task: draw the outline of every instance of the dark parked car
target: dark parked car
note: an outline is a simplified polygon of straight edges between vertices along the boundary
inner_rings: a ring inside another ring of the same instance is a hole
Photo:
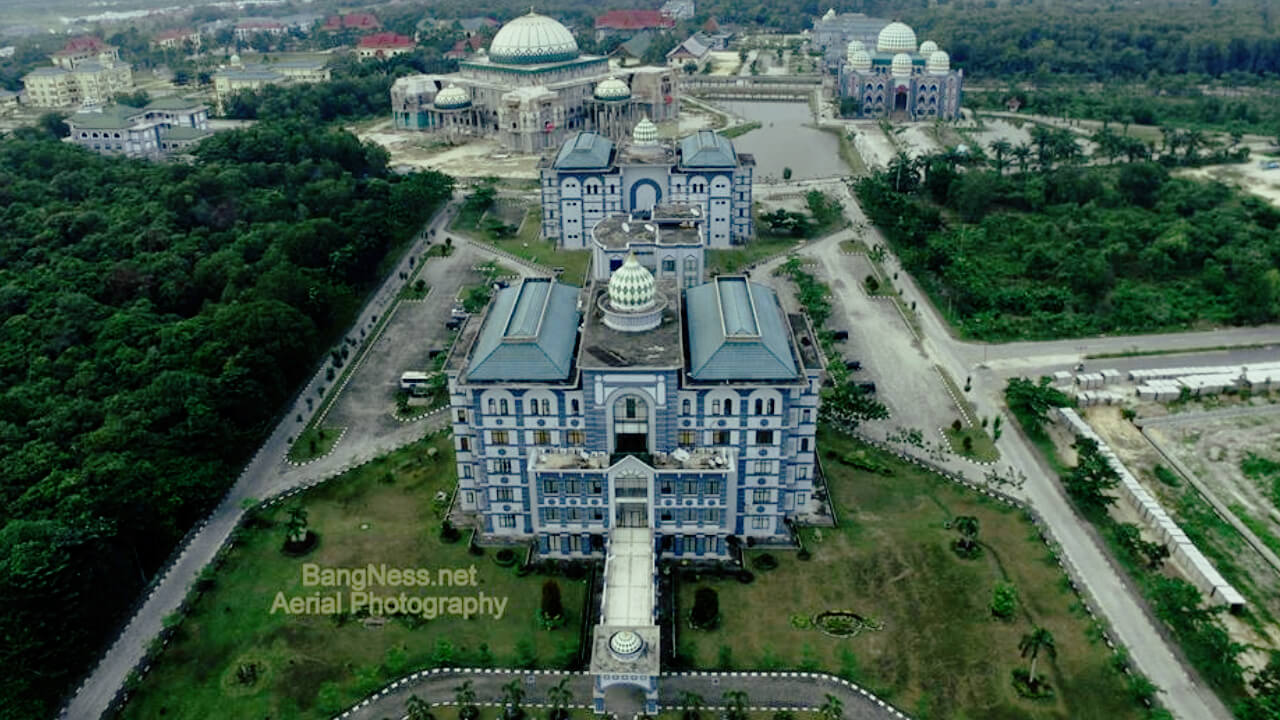
[[[843,342],[849,340],[849,332],[846,330],[837,330],[833,332],[833,340],[839,342]]]
[[[446,323],[446,328],[450,330],[455,330],[459,329],[463,321],[463,318],[457,317],[451,317]]]
[[[862,382],[858,382],[857,386],[864,394],[874,394],[876,391],[876,386],[874,382],[866,381]]]
[[[862,365],[860,361],[856,360],[846,360],[844,364],[847,370],[854,371],[859,371],[862,369]]]

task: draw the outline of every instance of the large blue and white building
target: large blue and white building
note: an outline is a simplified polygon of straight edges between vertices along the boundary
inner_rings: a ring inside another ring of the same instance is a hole
[[[900,22],[892,22],[880,30],[874,48],[857,39],[848,42],[845,59],[838,67],[837,96],[856,100],[858,117],[909,120],[960,119],[963,94],[963,71],[951,68],[949,55],[930,40],[917,44],[917,36],[910,27]]]
[[[461,510],[473,514],[483,536],[493,539],[535,540],[540,553],[554,557],[599,557],[617,529],[644,529],[656,555],[684,558],[719,558],[728,555],[729,538],[787,542],[786,519],[818,513],[814,493],[816,408],[824,369],[811,326],[804,315],[786,312],[774,290],[740,275],[693,283],[649,271],[635,256],[652,239],[641,236],[618,267],[608,274],[598,268],[586,289],[533,277],[498,292],[484,313],[467,322],[447,361]]]
[[[589,248],[593,226],[609,217],[624,213],[639,219],[649,218],[657,206],[678,205],[696,208],[707,247],[722,248],[747,242],[753,234],[752,195],[754,157],[736,151],[731,140],[710,130],[696,132],[674,143],[661,142],[654,124],[646,118],[637,123],[628,142],[620,144],[597,132],[580,132],[569,137],[554,155],[547,158],[541,166],[542,222],[543,236],[568,249]]]

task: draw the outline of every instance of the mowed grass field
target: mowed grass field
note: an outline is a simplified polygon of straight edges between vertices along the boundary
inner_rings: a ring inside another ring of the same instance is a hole
[[[452,545],[439,540],[440,519],[433,500],[438,492],[452,493],[456,473],[450,438],[436,435],[352,471],[267,512],[267,527],[242,530],[237,544],[190,616],[181,622],[174,638],[141,682],[120,717],[133,720],[233,718],[282,720],[331,717],[391,680],[418,669],[437,665],[476,666],[487,662],[481,646],[487,644],[490,665],[507,667],[535,661],[538,667],[560,667],[570,662],[578,646],[578,631],[586,583],[558,577],[568,621],[555,631],[540,630],[536,618],[544,576],[517,577],[515,568],[497,566],[492,549],[477,557],[468,553],[465,538]],[[396,617],[369,625],[356,616],[340,621],[329,615],[287,615],[270,611],[277,592],[305,596],[317,588],[302,588],[301,564],[351,568],[382,563],[398,568],[463,568],[476,567],[477,587],[445,588],[371,588],[377,594],[475,595],[479,593],[508,598],[503,618],[442,616],[429,620]],[[289,507],[305,508],[309,526],[319,534],[319,545],[303,558],[291,558],[282,552]],[[254,666],[248,683],[244,666]]]
[[[755,570],[756,581],[691,579],[680,582],[678,650],[686,664],[696,668],[823,670],[857,681],[921,720],[932,718],[983,720],[1023,719],[1114,720],[1143,717],[1112,657],[1031,523],[1019,511],[961,489],[939,477],[884,456],[893,469],[893,476],[872,475],[828,458],[824,463],[841,522],[840,528],[803,531],[813,559],[801,562],[793,551],[773,551],[781,566],[771,571]],[[1047,675],[1058,694],[1054,700],[1024,701],[1011,687],[1011,671],[1028,666],[1019,653],[1019,639],[1036,625],[1051,630],[1057,645],[1056,661],[1042,656],[1036,671]],[[833,638],[815,629],[798,629],[792,621],[830,610],[851,611],[882,624],[882,630],[865,630],[853,638]],[[943,525],[960,514],[978,517],[983,554],[975,560],[960,560],[949,547],[958,534]],[[717,589],[722,620],[717,630],[690,630],[686,619],[698,587]],[[1019,606],[1013,621],[994,620],[989,608],[995,585],[1002,580],[1015,584]],[[818,439],[822,452],[848,453],[858,444],[828,431]]]

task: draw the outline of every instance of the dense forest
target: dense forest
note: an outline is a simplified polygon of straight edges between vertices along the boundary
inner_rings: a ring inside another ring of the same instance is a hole
[[[1280,211],[1262,199],[1238,193],[1224,185],[1171,176],[1163,164],[1142,160],[1117,166],[1082,166],[1072,153],[1056,154],[1050,144],[1030,169],[1005,174],[1007,147],[989,155],[994,170],[974,161],[965,172],[959,167],[966,159],[952,152],[913,160],[901,155],[884,171],[860,180],[856,189],[867,215],[883,230],[903,262],[966,337],[988,340],[1041,339],[1115,332],[1149,332],[1212,324],[1256,324],[1280,320]]]
[[[386,151],[362,144],[350,134],[303,125],[262,123],[249,130],[220,133],[201,144],[193,164],[158,164],[101,157],[27,131],[0,143],[0,466],[0,636],[6,640],[0,650],[0,719],[50,718],[69,683],[85,670],[142,586],[189,527],[213,506],[272,425],[274,416],[356,312],[388,252],[403,244],[452,191],[452,179],[434,172],[401,177],[388,173]]]

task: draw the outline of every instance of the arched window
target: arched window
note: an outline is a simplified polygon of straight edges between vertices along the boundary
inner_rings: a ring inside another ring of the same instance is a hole
[[[733,415],[733,399],[725,399],[723,403],[724,413],[726,415]]]
[[[691,403],[690,399],[685,398],[682,402],[682,415],[691,415]]]
[[[771,398],[767,400],[767,414],[771,415],[775,414],[775,400]]]
[[[647,403],[641,398],[631,394],[617,399],[613,408],[614,446],[614,452],[649,452],[648,438],[649,428],[649,421]]]
[[[541,415],[551,415],[550,403],[549,399],[544,399],[540,400],[541,408]]]
[[[528,413],[535,416],[539,414],[539,410],[538,401],[535,399],[530,399],[527,404],[528,408]]]
[[[509,408],[507,399],[503,398],[499,400],[499,413],[503,415],[509,414]]]
[[[490,414],[496,414],[496,403],[495,399],[491,397],[492,398],[488,398],[487,405],[487,412]]]
[[[764,414],[764,403],[763,399],[757,398],[754,405],[754,414],[760,415]]]

